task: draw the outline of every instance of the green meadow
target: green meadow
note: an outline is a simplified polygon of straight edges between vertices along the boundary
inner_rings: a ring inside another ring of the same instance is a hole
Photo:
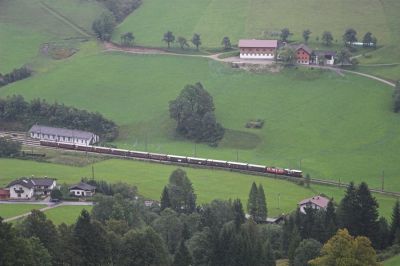
[[[273,216],[283,213],[287,213],[295,209],[298,202],[305,198],[321,193],[334,198],[338,203],[344,194],[344,190],[334,187],[312,185],[310,189],[284,180],[257,176],[247,175],[226,171],[189,168],[184,168],[192,182],[198,197],[198,203],[207,203],[214,199],[229,199],[240,198],[246,206],[249,191],[253,181],[258,184],[262,184],[266,192],[269,215]],[[100,162],[94,164],[95,179],[106,180],[111,183],[116,182],[125,182],[137,186],[140,194],[145,197],[157,200],[159,199],[163,188],[168,182],[169,174],[178,167],[153,163],[113,159]],[[71,184],[80,181],[80,177],[92,177],[92,166],[78,167],[11,159],[0,159],[0,187],[15,178],[23,176],[43,176],[56,177],[59,184],[66,183]],[[379,212],[386,217],[390,217],[395,198],[384,196],[378,194],[374,196],[378,199],[380,206]],[[75,215],[61,215],[59,221],[66,219],[72,219]],[[76,209],[68,209],[68,213],[78,211]],[[58,212],[57,208],[45,213]]]
[[[3,219],[12,217],[26,213],[30,212],[33,209],[40,209],[45,207],[45,205],[33,204],[0,204],[0,215]]]
[[[92,208],[92,206],[61,206],[45,211],[45,213],[46,217],[52,221],[55,225],[60,225],[58,224],[64,223],[69,225],[75,223],[82,210],[85,209],[90,212]]]
[[[302,68],[286,70],[280,73],[264,73],[258,74],[236,69],[209,59],[178,56],[133,55],[121,53],[102,53],[90,55],[73,57],[42,74],[1,88],[0,95],[23,94],[28,100],[39,96],[52,102],[56,101],[93,111],[98,111],[121,126],[121,134],[114,144],[124,148],[228,160],[237,160],[279,167],[300,168],[313,177],[340,180],[344,182],[367,180],[371,187],[380,188],[382,171],[385,171],[385,185],[388,190],[400,190],[399,176],[400,116],[391,112],[392,88],[366,78],[350,75],[340,76],[335,73]],[[201,81],[214,98],[217,118],[227,130],[225,137],[217,148],[185,141],[174,135],[174,122],[169,118],[168,104],[186,84]],[[264,129],[246,129],[244,125],[251,119],[265,119]]]
[[[391,258],[383,262],[384,266],[396,266],[400,265],[400,255],[398,255],[396,256]]]

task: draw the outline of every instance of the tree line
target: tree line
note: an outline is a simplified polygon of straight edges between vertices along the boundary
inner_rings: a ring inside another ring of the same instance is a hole
[[[376,201],[364,182],[357,187],[351,184],[336,209],[331,200],[326,210],[322,209],[305,208],[305,214],[298,210],[287,217],[283,225],[263,223],[267,214],[266,199],[263,187],[252,184],[249,195],[248,213],[253,212],[247,220],[241,200],[214,200],[207,204],[197,205],[195,190],[185,171],[178,169],[171,173],[168,183],[161,192],[161,203],[146,207],[136,188],[125,184],[116,185],[90,179],[85,181],[98,185],[104,193],[96,196],[96,203],[90,213],[83,210],[75,223],[71,225],[62,224],[56,227],[42,212],[35,211],[23,221],[14,226],[0,221],[0,260],[5,265],[12,265],[16,262],[22,265],[161,265],[203,266],[276,265],[276,259],[289,258],[290,265],[299,266],[313,265],[317,266],[328,265],[377,265],[375,248],[381,250],[389,246],[400,244],[400,205],[398,200],[394,207],[390,226],[378,218]]]
[[[8,84],[11,83],[27,78],[31,76],[32,72],[31,70],[24,66],[23,67],[16,69],[15,68],[12,72],[2,75],[0,72],[0,87]]]
[[[116,22],[120,23],[121,22],[131,13],[135,10],[141,5],[142,1],[143,0],[96,0],[101,3],[112,13],[115,18]]]
[[[105,141],[110,141],[114,139],[118,136],[118,129],[116,124],[112,121],[103,117],[99,112],[91,112],[62,104],[55,102],[51,104],[42,99],[38,98],[32,100],[28,102],[20,95],[13,95],[6,98],[0,98],[0,122],[18,123],[24,130],[26,130],[36,123],[50,126],[61,127],[90,131],[100,136],[101,139]]]

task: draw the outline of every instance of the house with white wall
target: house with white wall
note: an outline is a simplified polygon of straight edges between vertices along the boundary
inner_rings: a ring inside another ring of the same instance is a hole
[[[51,191],[57,186],[55,179],[47,178],[23,178],[25,177],[12,181],[7,187],[9,190],[9,199],[31,199],[35,195],[50,195]]]
[[[80,130],[52,127],[40,125],[33,125],[28,133],[31,138],[48,141],[62,142],[83,145],[90,145],[95,143],[99,141],[99,136],[91,132],[84,131]]]
[[[69,191],[72,196],[81,197],[90,197],[94,195],[96,187],[86,183],[81,182],[79,183],[69,187]]]

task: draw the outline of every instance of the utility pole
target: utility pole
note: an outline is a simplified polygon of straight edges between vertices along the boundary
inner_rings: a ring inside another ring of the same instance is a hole
[[[382,178],[381,176],[382,182],[382,187],[381,188],[383,192],[384,190],[384,169],[382,172]]]
[[[194,146],[194,157],[196,157],[197,149],[197,144],[195,141]]]

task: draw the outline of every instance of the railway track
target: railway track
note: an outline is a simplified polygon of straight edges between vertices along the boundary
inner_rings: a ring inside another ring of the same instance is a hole
[[[187,167],[197,168],[201,168],[216,169],[260,176],[264,176],[272,178],[276,178],[290,181],[297,182],[300,180],[304,180],[304,178],[289,176],[280,175],[236,169],[228,169],[223,167],[204,165],[191,165],[193,164],[175,162],[158,160],[147,158],[130,157],[112,154],[104,154],[100,153],[83,151],[75,150],[64,149],[57,147],[42,146],[38,140],[33,139],[29,137],[24,133],[19,132],[15,131],[0,131],[0,137],[7,136],[14,140],[19,142],[23,145],[28,146],[39,147],[44,149],[55,150],[61,150],[75,153],[78,152],[88,154],[100,155],[115,158],[129,159],[134,160],[150,162],[168,165],[175,165]],[[345,188],[350,185],[347,183],[339,182],[332,180],[323,179],[311,178],[309,183],[315,184],[339,187]],[[400,197],[400,192],[389,191],[385,190],[370,188],[370,191],[376,193],[396,197]]]

